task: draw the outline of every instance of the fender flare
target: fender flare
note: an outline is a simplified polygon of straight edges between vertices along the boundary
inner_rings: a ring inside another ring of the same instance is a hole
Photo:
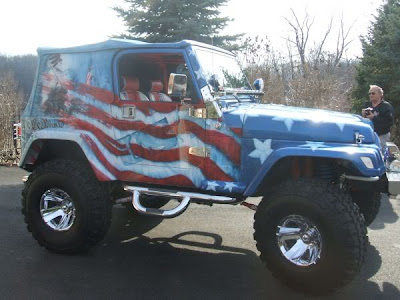
[[[244,196],[252,196],[257,190],[262,181],[276,163],[280,160],[287,157],[296,157],[294,156],[321,158],[339,159],[349,161],[358,169],[361,175],[367,177],[381,176],[385,173],[385,169],[382,156],[377,148],[369,147],[360,147],[353,145],[348,146],[330,147],[316,149],[296,147],[280,148],[272,152],[265,162],[261,166],[244,191]],[[373,163],[374,168],[370,169],[365,166],[360,157],[369,157]]]
[[[109,172],[106,168],[104,168],[98,159],[83,138],[84,134],[85,135],[90,137],[95,140],[95,136],[91,133],[87,131],[77,130],[73,131],[48,129],[44,129],[33,132],[30,136],[27,142],[23,145],[23,150],[19,164],[19,167],[23,168],[27,163],[33,159],[33,162],[37,157],[40,150],[34,149],[34,143],[40,141],[51,140],[70,141],[76,143],[80,148],[89,162],[93,171],[97,178],[101,181],[105,181],[116,180],[115,176]]]

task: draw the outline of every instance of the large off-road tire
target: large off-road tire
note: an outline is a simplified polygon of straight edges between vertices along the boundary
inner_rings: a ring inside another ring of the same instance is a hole
[[[22,210],[28,229],[39,244],[51,251],[70,254],[85,251],[100,241],[106,233],[109,227],[111,219],[112,205],[108,190],[105,184],[97,181],[89,166],[80,162],[64,160],[53,160],[45,163],[33,171],[29,177],[22,192]]]
[[[363,214],[366,226],[369,226],[375,219],[378,214],[381,204],[381,200],[382,194],[379,192],[358,191],[356,192],[349,192],[353,200],[358,206],[362,214]]]
[[[256,212],[254,226],[255,231],[254,236],[262,260],[274,275],[292,288],[310,294],[325,294],[350,282],[359,271],[365,259],[368,240],[364,221],[358,209],[349,196],[332,184],[316,179],[287,180],[263,198]]]

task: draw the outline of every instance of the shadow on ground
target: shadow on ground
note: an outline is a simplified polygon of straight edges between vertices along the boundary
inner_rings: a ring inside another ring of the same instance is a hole
[[[100,246],[85,255],[65,256],[50,253],[33,243],[29,237],[28,241],[31,246],[19,252],[12,262],[12,267],[3,270],[1,278],[3,295],[18,298],[94,298],[99,299],[122,298],[149,299],[147,298],[196,299],[282,299],[311,299],[291,291],[274,279],[262,265],[256,253],[245,248],[225,246],[220,235],[210,232],[188,231],[169,238],[150,238],[143,235],[161,223],[161,218],[134,217],[123,208],[115,207],[114,212],[114,222],[108,235]],[[383,291],[376,283],[368,280],[379,270],[382,262],[378,250],[370,245],[367,262],[361,273],[351,285],[332,295],[314,299],[392,299],[400,297],[399,289],[389,283],[383,283]],[[16,243],[22,237],[11,234],[10,238]],[[21,235],[25,240],[28,235]]]
[[[1,252],[0,257],[0,287],[2,298],[25,299],[72,299],[108,299],[112,298],[149,299],[159,298],[166,299],[330,299],[400,299],[400,293],[397,287],[388,282],[382,282],[381,286],[372,278],[382,266],[380,252],[370,244],[366,262],[359,276],[348,286],[331,295],[323,297],[309,297],[293,292],[274,279],[261,263],[257,254],[244,245],[232,247],[226,245],[216,226],[214,232],[186,231],[182,226],[182,232],[172,237],[154,237],[153,229],[157,226],[162,226],[162,219],[139,216],[134,216],[124,208],[115,205],[113,212],[113,222],[109,233],[102,244],[85,255],[67,256],[53,254],[41,249],[26,230],[20,211],[20,200],[21,185],[9,185],[0,187],[0,219],[4,220],[0,229]]]
[[[385,228],[385,224],[392,224],[396,222],[399,218],[398,214],[396,213],[390,200],[387,194],[383,194],[382,198],[381,203],[380,211],[377,217],[374,221],[369,227],[370,229],[374,230],[383,229]],[[396,200],[394,201],[398,201],[400,200]]]

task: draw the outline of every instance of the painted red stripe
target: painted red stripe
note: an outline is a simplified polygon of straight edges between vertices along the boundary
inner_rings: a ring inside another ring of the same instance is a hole
[[[211,180],[230,181],[234,181],[233,178],[224,172],[218,167],[216,163],[209,158],[205,158],[196,156],[189,154],[189,147],[186,146],[184,147],[166,150],[148,149],[136,144],[131,144],[131,148],[134,154],[138,156],[147,160],[155,161],[160,162],[167,162],[178,161],[182,160],[187,162],[192,165],[200,168],[207,179]]]
[[[47,94],[49,94],[51,89],[48,87],[43,85],[42,88],[42,93]]]
[[[234,138],[225,135],[219,132],[213,132],[212,135],[207,135],[207,140],[205,141],[207,144],[211,144],[213,145],[226,155],[227,155],[231,161],[238,166],[240,165],[240,146],[236,141]]]
[[[100,150],[95,143],[90,137],[86,135],[82,135],[82,137],[90,147],[93,151],[96,156],[104,165],[110,172],[120,180],[127,181],[133,181],[150,183],[164,185],[184,186],[189,187],[194,187],[192,181],[185,176],[181,175],[176,175],[164,178],[159,179],[140,174],[130,171],[121,171],[114,167],[106,158]]]
[[[126,145],[120,143],[111,138],[106,134],[94,125],[82,120],[74,118],[64,118],[59,120],[69,125],[73,126],[74,128],[89,131],[96,136],[96,137],[106,148],[109,151],[113,154],[118,156],[127,155],[129,154],[129,150],[127,149]]]
[[[110,181],[111,179],[98,169],[95,165],[96,164],[90,163],[91,166],[98,180],[103,181]]]
[[[191,133],[195,135],[204,142],[214,146],[220,150],[232,160],[234,164],[239,165],[240,163],[240,146],[235,139],[217,131],[213,131],[212,134],[205,136],[206,130],[197,124],[190,121],[181,119],[169,125],[163,126],[158,126],[144,123],[140,121],[136,121],[120,120],[115,118],[96,107],[90,106],[85,113],[87,115],[92,118],[98,119],[107,124],[109,124],[120,130],[137,130],[161,139],[170,138],[180,134]],[[220,143],[223,139],[224,143]]]
[[[131,149],[135,155],[136,155],[147,160],[159,162],[169,162],[183,160],[201,169],[203,174],[210,180],[230,181],[234,181],[233,178],[220,169],[216,163],[209,158],[204,158],[195,156],[189,154],[189,147],[183,147],[174,149],[164,150],[148,149],[136,144],[131,144]],[[126,149],[126,145],[120,143],[114,140],[95,126],[85,121],[78,119],[73,119],[62,119],[62,121],[78,129],[92,132],[105,148],[111,153],[118,156],[128,155],[130,152]]]
[[[76,82],[71,80],[65,79],[61,79],[52,74],[46,73],[42,73],[43,77],[45,81],[51,82],[52,81],[56,81],[62,85],[62,86],[68,90],[72,90],[82,94],[90,95],[100,101],[107,104],[111,104],[114,100],[114,93],[106,89],[101,88],[89,85]]]
[[[230,130],[231,130],[237,135],[241,137],[243,133],[243,129],[241,128],[230,128]]]
[[[28,156],[26,160],[26,163],[29,164],[34,164],[36,160],[36,156],[31,154],[29,155]]]
[[[200,126],[190,121],[182,120],[166,126],[160,126],[148,125],[139,121],[120,120],[115,118],[94,106],[86,105],[86,112],[83,112],[91,117],[102,121],[106,124],[109,124],[120,130],[134,130],[141,131],[159,138],[170,138],[178,134],[189,133],[193,133],[201,140],[206,143],[213,145],[227,155],[236,165],[240,165],[240,145],[232,138],[214,130],[212,134],[205,138],[205,130]],[[68,89],[73,90],[77,90],[83,93],[89,94],[102,102],[110,104],[108,93],[112,94],[110,91],[103,89],[91,86],[80,88],[83,84],[75,84],[69,80],[62,80],[63,85]],[[149,103],[145,102],[134,102],[137,107],[146,105],[149,109]],[[159,106],[171,109],[176,109],[176,104],[172,103],[165,106]],[[52,78],[54,76],[47,73],[46,77]],[[105,91],[105,95],[101,96],[101,91]],[[221,144],[221,138],[225,141]],[[155,103],[150,103],[156,107]],[[107,94],[108,96],[102,97]]]
[[[32,149],[37,153],[39,153],[41,151],[42,145],[42,144],[38,142],[34,142],[31,147],[31,149]]]
[[[227,174],[222,170],[219,167],[216,163],[209,158],[205,158],[204,161],[204,167],[202,167],[203,174],[205,175],[208,180],[214,180],[232,182],[230,181],[235,181],[231,176]]]
[[[68,90],[74,91],[84,95],[88,95],[104,103],[114,105],[120,107],[127,105],[131,105],[135,106],[138,110],[142,111],[146,115],[150,115],[150,109],[154,110],[161,113],[169,113],[175,111],[177,108],[177,103],[171,103],[165,102],[161,103],[136,101],[122,100],[121,101],[120,97],[109,90],[93,86],[64,79],[61,80],[55,76],[51,74],[47,73],[42,73],[45,80],[50,82],[55,80]],[[48,93],[51,88],[43,84],[44,90]]]

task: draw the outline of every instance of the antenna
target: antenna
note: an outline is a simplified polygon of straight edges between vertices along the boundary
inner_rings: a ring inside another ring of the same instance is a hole
[[[211,76],[213,77],[213,81],[212,82],[214,90],[215,91],[217,85],[216,80],[217,82],[216,77],[216,75],[214,71],[214,58],[213,53],[215,52],[211,51],[211,62],[212,72]],[[213,36],[211,36],[211,41],[213,47]]]

